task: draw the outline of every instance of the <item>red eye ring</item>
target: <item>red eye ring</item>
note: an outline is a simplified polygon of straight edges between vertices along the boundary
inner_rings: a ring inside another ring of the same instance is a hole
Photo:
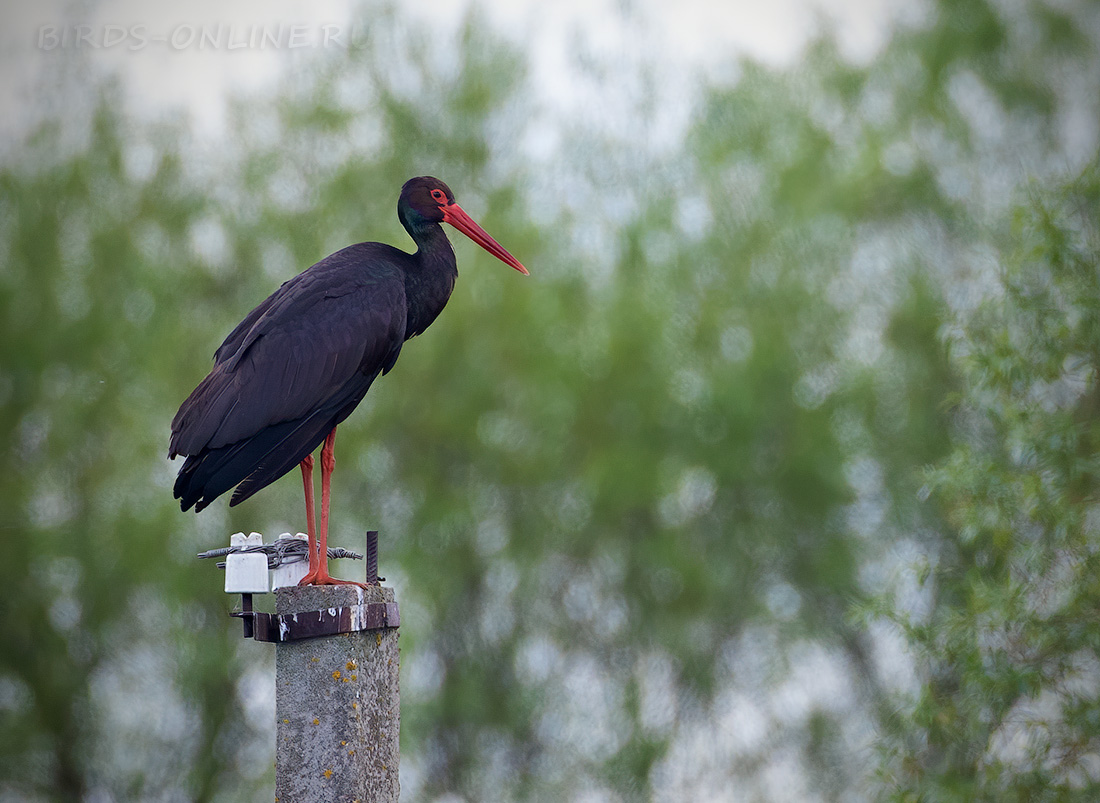
[[[438,202],[442,202],[446,201],[446,195],[442,190],[438,189],[433,189],[430,193],[433,199]]]

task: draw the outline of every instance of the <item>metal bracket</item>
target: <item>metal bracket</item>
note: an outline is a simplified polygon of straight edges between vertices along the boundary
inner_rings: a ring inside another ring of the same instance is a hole
[[[242,611],[231,612],[230,616],[243,619],[244,638],[253,638],[257,641],[280,643],[304,639],[364,631],[400,627],[400,617],[398,603],[372,602],[358,605],[289,614],[271,614],[252,610],[252,594],[242,594]]]
[[[226,562],[217,564],[225,569],[230,561],[235,561],[227,570],[226,591],[232,593],[241,593],[241,610],[230,612],[230,616],[242,619],[244,637],[259,641],[280,643],[304,639],[372,630],[397,628],[401,624],[397,602],[370,602],[291,614],[272,614],[253,610],[253,594],[267,592],[267,570],[279,570],[288,563],[303,563],[308,560],[306,541],[284,536],[270,544],[264,544],[259,532],[247,537],[240,533],[233,536],[231,547],[201,553],[199,558],[226,557]],[[367,586],[378,586],[383,579],[378,576],[378,531],[367,531]],[[329,548],[329,559],[364,557],[348,550]],[[243,566],[248,572],[239,571],[231,583],[229,568],[241,568],[245,560],[260,564]],[[289,585],[285,581],[280,583],[276,577],[275,587]],[[290,579],[295,580],[306,572],[302,566],[300,574]]]

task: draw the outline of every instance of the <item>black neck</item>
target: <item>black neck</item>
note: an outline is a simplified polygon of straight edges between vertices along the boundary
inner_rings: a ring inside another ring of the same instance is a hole
[[[421,333],[432,323],[445,306],[454,287],[457,276],[457,264],[453,249],[441,226],[435,223],[429,223],[418,227],[406,227],[419,249],[413,256],[405,278],[408,315],[406,330],[406,339]]]

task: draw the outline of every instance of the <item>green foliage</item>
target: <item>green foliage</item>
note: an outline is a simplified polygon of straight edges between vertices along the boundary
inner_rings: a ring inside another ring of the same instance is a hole
[[[164,500],[163,427],[176,395],[169,380],[180,372],[180,335],[200,319],[172,302],[197,275],[188,247],[188,228],[211,207],[182,175],[179,153],[172,146],[158,148],[144,180],[128,175],[115,97],[108,91],[93,112],[85,148],[68,157],[55,158],[62,144],[57,127],[43,129],[28,146],[25,167],[8,167],[0,180],[4,226],[2,415],[4,449],[1,488],[5,558],[0,564],[0,583],[7,601],[0,661],[9,718],[0,740],[6,791],[32,799],[81,800],[100,793],[123,799],[147,799],[173,788],[191,800],[232,800],[239,785],[226,782],[254,735],[234,690],[247,664],[237,656],[237,634],[222,622],[225,601],[193,590],[210,579],[192,558],[199,539],[168,538],[179,522]],[[172,771],[165,754],[194,772]]]
[[[892,760],[898,800],[1093,800],[1100,786],[1092,761],[1100,738],[1096,716],[1099,634],[1097,628],[1097,487],[1100,447],[1097,382],[1100,335],[1100,246],[1095,228],[1095,200],[1100,174],[1096,163],[1057,193],[1043,191],[1015,214],[1013,241],[998,297],[985,303],[952,340],[952,352],[965,384],[957,403],[959,442],[948,458],[928,472],[928,484],[946,519],[935,563],[921,585],[935,604],[920,615],[900,610],[898,618],[926,676]]]

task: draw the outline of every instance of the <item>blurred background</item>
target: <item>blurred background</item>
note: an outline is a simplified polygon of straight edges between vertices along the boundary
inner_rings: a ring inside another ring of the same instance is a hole
[[[381,530],[381,569],[402,603],[402,792],[411,801],[911,801],[1096,800],[1100,795],[1100,389],[1100,165],[1100,5],[1089,0],[723,3],[395,3],[185,2],[165,11],[110,0],[3,10],[0,103],[0,801],[270,801],[273,783],[273,650],[241,639],[219,572],[194,554],[226,544],[230,532],[303,530],[300,483],[287,478],[231,511],[223,498],[198,516],[178,511],[166,454],[170,420],[232,326],[281,282],[343,245],[370,239],[411,247],[394,214],[400,184],[415,174],[443,177],[465,208],[532,271],[526,280],[458,237],[460,280],[447,310],[339,430],[332,543],[361,549],[365,529]]]

